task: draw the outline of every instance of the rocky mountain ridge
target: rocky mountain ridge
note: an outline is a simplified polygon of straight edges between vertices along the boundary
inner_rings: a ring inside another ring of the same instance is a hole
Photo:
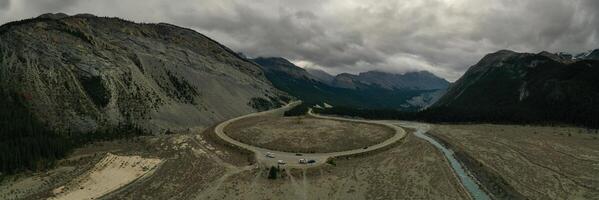
[[[63,14],[45,14],[35,18],[8,23],[0,26],[0,74],[3,82],[1,86],[3,93],[18,95],[13,101],[21,101],[31,112],[55,129],[77,131],[91,131],[101,127],[124,123],[138,124],[151,130],[159,132],[169,129],[182,129],[204,127],[228,118],[277,106],[289,99],[287,95],[273,87],[265,77],[260,67],[246,60],[219,43],[195,31],[168,24],[140,24],[116,18],[97,17],[87,14],[70,16]]]
[[[378,71],[368,71],[357,74],[359,75],[345,74],[341,74],[335,77],[332,84],[341,87],[355,88],[360,86],[355,84],[357,82],[368,85],[377,85],[380,87],[391,90],[411,89],[414,90],[431,90],[444,89],[449,86],[449,82],[444,79],[438,77],[427,71],[408,72],[403,74],[397,74]]]
[[[305,68],[305,70],[317,80],[324,83],[331,85],[335,78],[336,77],[322,70],[310,68]]]
[[[334,106],[346,106],[362,108],[388,108],[412,111],[421,109],[430,105],[442,95],[448,82],[427,72],[421,72],[407,73],[403,75],[398,75],[381,72],[368,72],[355,75],[344,73],[334,76],[328,74],[322,71],[305,69],[297,66],[283,58],[261,58],[251,59],[262,67],[265,71],[267,77],[277,88],[312,104],[317,104],[328,103]],[[426,85],[428,80],[441,80],[440,84],[430,87]]]
[[[445,95],[430,108],[440,112],[464,115],[473,120],[520,121],[518,122],[550,121],[580,124],[598,124],[595,116],[599,113],[599,108],[596,101],[599,97],[599,60],[596,60],[589,54],[583,58],[572,58],[546,52],[536,54],[530,53],[519,53],[507,50],[502,50],[485,56],[450,87]]]

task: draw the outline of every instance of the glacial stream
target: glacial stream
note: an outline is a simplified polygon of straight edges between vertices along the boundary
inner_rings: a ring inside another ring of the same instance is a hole
[[[434,139],[424,134],[429,129],[428,125],[409,122],[400,122],[399,125],[403,126],[416,129],[414,135],[427,141],[443,152],[444,155],[449,161],[452,168],[455,173],[459,178],[462,184],[470,194],[473,199],[478,200],[489,200],[491,199],[479,186],[468,174],[465,170],[456,159],[452,150],[446,148]]]

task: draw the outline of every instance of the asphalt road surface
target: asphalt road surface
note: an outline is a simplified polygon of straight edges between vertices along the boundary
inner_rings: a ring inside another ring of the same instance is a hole
[[[311,109],[309,110],[308,114],[314,117],[324,119],[328,119],[351,122],[374,124],[386,126],[394,130],[396,135],[378,144],[370,146],[366,149],[361,148],[357,149],[337,152],[323,153],[303,153],[299,156],[294,152],[287,152],[271,150],[240,142],[226,135],[224,132],[225,127],[234,122],[245,118],[259,116],[270,115],[283,112],[292,108],[300,104],[302,102],[296,101],[280,108],[267,111],[249,114],[228,120],[216,126],[215,131],[218,137],[234,145],[254,152],[258,163],[264,166],[277,166],[279,160],[284,162],[285,164],[279,166],[286,168],[306,168],[318,166],[326,162],[329,158],[363,153],[383,148],[396,142],[402,139],[406,136],[406,132],[400,127],[384,121],[375,121],[355,119],[351,119],[336,117],[318,115],[313,113]],[[309,164],[305,164],[299,163],[300,159],[313,160],[316,162]],[[270,153],[273,157],[266,156]]]

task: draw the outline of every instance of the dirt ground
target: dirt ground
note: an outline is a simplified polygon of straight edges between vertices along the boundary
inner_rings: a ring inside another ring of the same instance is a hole
[[[55,197],[49,198],[53,200],[84,199],[94,199],[103,196],[136,180],[144,176],[152,174],[161,161],[160,159],[144,158],[137,156],[118,156],[110,153],[106,153],[105,157],[101,160],[89,171],[70,181],[68,184],[55,188],[52,192]]]
[[[393,136],[393,130],[387,127],[376,125],[361,123],[355,123],[333,120],[319,119],[311,117],[301,116],[303,117],[280,117],[276,118],[270,117],[255,117],[233,123],[224,130],[227,135],[239,141],[256,146],[274,150],[293,152],[313,153],[318,152],[334,152],[347,150],[358,149],[379,143]]]
[[[212,141],[206,131],[201,133],[178,134],[135,138],[131,140],[98,143],[76,150],[68,159],[62,160],[57,168],[44,173],[20,174],[0,182],[0,199],[44,199],[55,196],[55,189],[65,185],[73,184],[71,188],[77,188],[79,178],[87,174],[110,153],[117,156],[161,159],[161,162],[151,174],[142,177],[98,199],[467,199],[466,193],[462,190],[443,157],[432,145],[411,135],[392,148],[370,155],[349,159],[339,159],[334,161],[334,165],[328,164],[322,167],[305,171],[286,171],[276,180],[267,179],[268,170],[248,162],[248,156],[235,151]]]
[[[239,173],[229,177],[221,184],[212,188],[210,193],[200,193],[195,199],[348,199],[468,199],[467,195],[458,183],[441,154],[430,144],[409,134],[402,144],[374,155],[349,159],[335,160],[335,165],[329,165],[319,168],[306,171],[286,171],[281,173],[283,177],[276,180],[270,180],[266,178],[268,170],[264,169],[256,169],[243,173]]]
[[[531,199],[599,199],[599,135],[580,128],[501,125],[436,125],[430,133],[434,136],[438,137],[452,145],[459,151],[464,151],[482,163],[483,167],[490,169],[507,181],[507,183],[524,196]]]
[[[77,181],[98,172],[97,165],[102,163],[108,153],[129,158],[136,158],[136,157],[160,159],[161,163],[150,174],[136,180],[99,199],[187,199],[206,188],[231,171],[235,171],[241,166],[246,166],[249,160],[246,155],[241,155],[204,139],[205,135],[197,133],[193,134],[180,134],[156,136],[148,136],[125,140],[97,143],[78,149],[67,158],[59,162],[56,168],[45,172],[35,173],[25,173],[6,178],[0,182],[0,199],[44,199],[59,196],[55,194],[57,188],[65,185],[75,189],[83,187],[85,189],[86,181]],[[98,179],[98,182],[103,184],[122,177],[112,177],[120,175],[110,172],[108,179]],[[121,162],[122,165],[140,166],[141,162]]]

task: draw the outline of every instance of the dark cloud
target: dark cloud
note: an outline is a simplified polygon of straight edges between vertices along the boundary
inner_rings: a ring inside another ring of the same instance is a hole
[[[417,70],[428,70],[454,81],[471,65],[486,54],[502,49],[512,49],[517,51],[538,52],[543,50],[576,52],[599,48],[599,0],[481,0],[477,1],[457,0],[430,0],[408,1],[384,0],[371,1],[355,0],[300,0],[256,0],[252,1],[230,0],[207,0],[203,1],[185,0],[172,1],[160,0],[129,1],[117,0],[26,0],[12,1],[0,0],[0,9],[5,8],[0,14],[2,22],[35,16],[45,12],[92,13],[102,16],[117,16],[141,22],[166,22],[193,28],[237,50],[252,56],[283,56],[301,65],[319,68],[335,73],[374,70],[401,72]]]
[[[5,10],[9,9],[10,5],[10,0],[0,0],[0,10]]]

